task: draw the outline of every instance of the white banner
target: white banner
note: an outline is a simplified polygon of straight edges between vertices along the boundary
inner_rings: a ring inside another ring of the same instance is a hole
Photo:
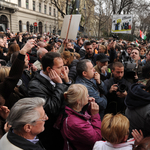
[[[132,15],[113,15],[112,24],[112,28],[111,32],[114,33],[124,33],[131,34],[132,26]]]

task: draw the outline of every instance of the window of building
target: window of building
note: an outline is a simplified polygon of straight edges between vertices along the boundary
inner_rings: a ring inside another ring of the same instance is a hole
[[[46,15],[46,10],[47,6],[45,4],[44,6],[44,12]]]
[[[33,1],[33,11],[35,11],[35,1]]]
[[[55,7],[54,10],[54,17],[56,17]]]
[[[51,7],[49,7],[49,15],[51,15]]]
[[[19,24],[19,32],[22,32],[22,21],[20,19]]]
[[[21,7],[21,0],[18,0],[18,6]]]
[[[26,9],[29,9],[29,0],[26,0]]]
[[[39,3],[39,12],[41,12],[41,3]]]
[[[27,31],[28,33],[29,31],[29,22],[26,23]]]

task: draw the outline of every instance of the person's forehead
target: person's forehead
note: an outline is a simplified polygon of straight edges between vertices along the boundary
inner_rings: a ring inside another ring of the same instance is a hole
[[[86,64],[88,68],[89,68],[93,67],[93,64],[91,62],[87,62]]]
[[[58,57],[54,58],[54,66],[56,65],[59,66],[57,65],[62,65],[63,61],[62,58]]]
[[[133,52],[139,54],[139,51],[135,49],[133,51],[132,49],[132,54]]]
[[[124,70],[124,67],[120,67],[116,66],[115,69],[116,71],[120,71]]]

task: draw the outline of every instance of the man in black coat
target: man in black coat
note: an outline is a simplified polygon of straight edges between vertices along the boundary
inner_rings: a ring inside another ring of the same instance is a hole
[[[113,113],[115,114],[119,112],[124,113],[125,107],[124,100],[127,95],[127,92],[131,84],[126,80],[123,78],[124,74],[124,67],[122,63],[120,62],[116,62],[113,64],[113,68],[112,71],[113,77],[104,81],[104,85],[105,84],[107,88],[107,92],[106,96],[108,101],[107,105],[108,104],[106,109],[106,113]]]
[[[65,83],[69,83],[68,73],[63,65],[63,61],[59,53],[49,52],[44,55],[42,59],[42,64],[43,70],[40,71],[40,73],[36,73],[34,77],[30,82],[28,88],[28,95],[31,97],[40,97],[44,98],[46,102],[44,106],[45,111],[49,118],[49,119],[45,124],[45,131],[39,135],[39,137],[44,146],[47,150],[52,149],[63,149],[63,139],[61,136],[60,131],[54,128],[53,127],[54,124],[60,111],[61,107],[63,103],[63,94],[67,89],[67,85],[63,84],[63,80]]]

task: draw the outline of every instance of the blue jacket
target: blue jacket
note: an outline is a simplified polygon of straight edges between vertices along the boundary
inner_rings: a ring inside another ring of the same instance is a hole
[[[89,96],[95,98],[95,102],[99,105],[99,113],[101,117],[101,121],[104,115],[104,111],[106,108],[107,104],[107,100],[105,96],[104,95],[100,96],[100,92],[99,92],[102,88],[104,92],[105,95],[107,89],[104,87],[104,84],[102,80],[100,85],[98,85],[96,84],[96,80],[93,79],[89,80],[83,77],[77,76],[76,81],[76,83],[83,84],[81,85],[87,86],[85,87],[89,90],[88,91]]]

